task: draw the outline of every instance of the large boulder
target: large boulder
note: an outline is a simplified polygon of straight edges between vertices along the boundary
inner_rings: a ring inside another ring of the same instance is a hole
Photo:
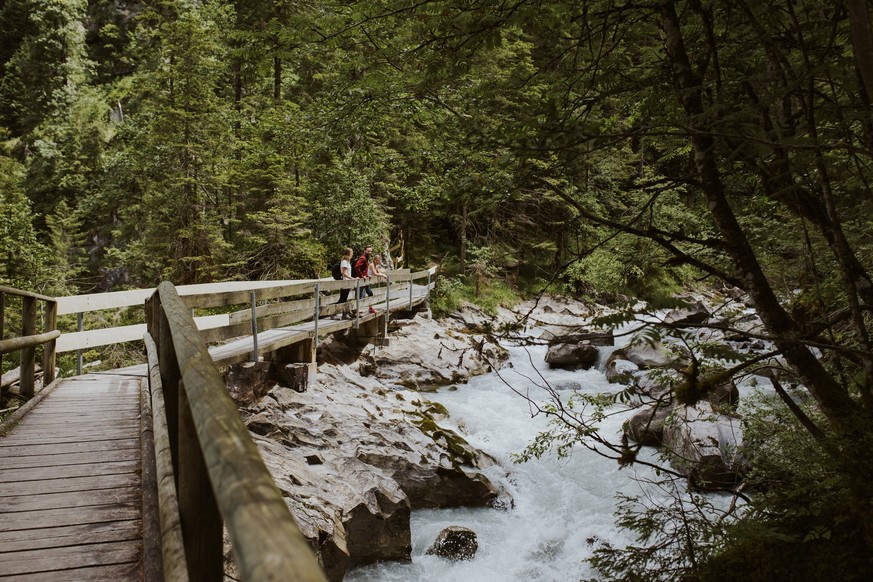
[[[599,355],[599,351],[597,347],[589,343],[581,342],[579,343],[559,343],[550,346],[545,356],[545,361],[548,363],[550,368],[561,368],[574,370],[581,368],[585,369],[589,368],[596,363]]]
[[[544,340],[550,345],[565,343],[586,343],[597,346],[614,346],[614,335],[612,330],[600,331],[593,331],[586,328],[574,327],[567,329],[556,326],[547,326],[540,334],[539,339]]]
[[[632,440],[645,446],[659,446],[663,443],[665,423],[673,411],[673,405],[669,403],[658,403],[646,407],[633,415],[624,422],[623,429],[624,433]]]
[[[740,483],[745,468],[741,453],[742,433],[739,419],[716,413],[709,402],[702,401],[691,407],[676,407],[663,431],[663,447],[675,468],[690,479],[693,484],[701,487],[724,486],[730,487]]]
[[[604,367],[604,372],[609,383],[617,383],[628,384],[632,382],[635,373],[639,370],[639,366],[627,359],[625,353],[621,350],[615,350],[608,358]]]
[[[711,314],[706,305],[701,301],[695,301],[685,306],[677,308],[667,313],[664,319],[665,323],[677,325],[691,325],[703,323],[709,319]]]
[[[387,347],[368,346],[361,352],[358,368],[362,375],[371,376],[386,385],[423,391],[432,390],[447,385],[467,382],[470,377],[488,372],[506,358],[506,350],[486,340],[485,336],[470,335],[447,329],[434,320],[416,319],[412,323],[401,328],[391,335],[390,343]]]
[[[432,545],[425,553],[429,555],[435,555],[452,560],[468,560],[473,558],[478,549],[478,542],[476,533],[471,529],[459,526],[450,526],[441,531]]]
[[[341,580],[348,567],[380,560],[408,560],[410,556],[409,513],[413,507],[430,507],[508,505],[507,495],[488,480],[481,471],[495,461],[474,449],[458,434],[438,424],[446,412],[441,406],[423,401],[416,392],[388,390],[376,378],[359,375],[353,366],[323,364],[319,369],[316,384],[303,394],[282,386],[274,386],[266,396],[240,411],[261,453],[306,538],[310,541],[331,580]]]
[[[688,356],[687,351],[684,347],[657,341],[652,342],[641,336],[636,336],[622,351],[625,358],[635,363],[641,368],[672,368],[677,369],[686,367],[688,363]]]

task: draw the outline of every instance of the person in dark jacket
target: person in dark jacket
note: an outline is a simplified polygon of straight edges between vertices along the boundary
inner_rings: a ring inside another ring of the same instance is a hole
[[[367,246],[355,262],[353,270],[353,277],[367,279],[369,270],[369,260],[372,253],[372,246]],[[365,294],[369,297],[373,297],[373,293],[369,285],[365,285],[360,288],[358,297],[363,298]]]

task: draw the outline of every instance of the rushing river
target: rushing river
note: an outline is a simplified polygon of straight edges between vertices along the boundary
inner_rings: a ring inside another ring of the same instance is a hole
[[[457,429],[470,443],[496,458],[501,466],[485,471],[492,480],[502,484],[515,500],[513,509],[467,509],[415,510],[412,515],[412,563],[383,563],[360,568],[346,575],[346,581],[396,582],[480,582],[545,581],[568,582],[597,575],[584,560],[593,552],[587,540],[593,536],[621,547],[633,541],[614,525],[615,493],[639,494],[641,485],[632,478],[649,476],[647,469],[619,469],[616,463],[578,445],[569,458],[559,459],[553,454],[521,464],[514,463],[512,455],[521,452],[548,423],[542,415],[532,417],[530,404],[506,385],[495,372],[471,380],[468,384],[427,395],[430,400],[443,404],[452,416],[441,424]],[[550,370],[544,360],[546,347],[510,347],[511,366],[499,372],[507,382],[536,401],[545,401],[549,395],[530,381],[542,375],[553,387],[565,387],[560,393],[569,396],[571,386],[590,393],[614,392],[617,386],[608,384],[601,370],[576,371]],[[424,554],[441,530],[451,524],[467,527],[477,532],[479,548],[473,560],[456,562]],[[603,435],[619,435],[624,414],[609,418],[603,425]]]

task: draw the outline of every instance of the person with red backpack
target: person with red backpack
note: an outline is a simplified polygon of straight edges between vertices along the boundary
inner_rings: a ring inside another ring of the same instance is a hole
[[[372,252],[372,246],[366,246],[362,254],[357,259],[354,264],[353,271],[353,276],[358,278],[367,279],[369,278],[369,259]],[[359,298],[363,298],[365,294],[369,297],[373,297],[373,293],[369,285],[361,286],[359,293]]]

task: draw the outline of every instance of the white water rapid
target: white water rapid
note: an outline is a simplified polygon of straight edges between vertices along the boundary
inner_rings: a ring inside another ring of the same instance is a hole
[[[647,477],[651,473],[645,468],[619,470],[617,463],[577,445],[569,458],[559,459],[552,453],[520,465],[513,462],[512,454],[521,452],[547,425],[542,415],[531,418],[531,404],[510,389],[494,372],[471,380],[468,384],[424,396],[447,407],[451,416],[440,424],[456,429],[473,445],[495,457],[501,465],[488,473],[489,478],[505,486],[515,501],[512,509],[467,509],[415,510],[412,515],[412,563],[382,563],[359,568],[346,575],[346,582],[488,582],[539,581],[570,582],[597,575],[584,560],[593,552],[586,540],[595,536],[620,547],[634,541],[614,525],[615,493],[639,494],[641,485],[633,480],[633,476]],[[540,374],[554,387],[565,387],[560,394],[569,396],[571,386],[588,393],[614,392],[618,387],[608,384],[601,370],[579,371],[550,370],[544,360],[545,346],[510,347],[511,368],[505,366],[500,373],[513,387],[537,401],[546,401],[547,393],[530,382]],[[450,525],[466,526],[478,533],[478,551],[472,560],[455,562],[425,553],[441,530]],[[604,421],[604,436],[619,436],[624,413]]]

